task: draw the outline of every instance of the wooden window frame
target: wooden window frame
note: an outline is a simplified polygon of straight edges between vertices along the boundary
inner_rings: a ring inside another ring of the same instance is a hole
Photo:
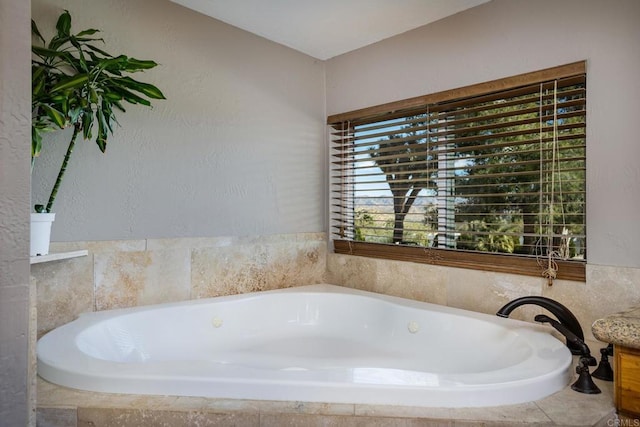
[[[390,244],[374,243],[335,238],[333,242],[334,253],[446,266],[542,277],[542,269],[539,258],[529,255],[503,254],[450,249],[421,247]],[[568,78],[586,73],[586,60],[569,64],[455,89],[333,115],[327,117],[327,125],[334,125],[348,121],[352,124],[360,124],[400,117],[421,108],[425,105],[484,95],[556,79]],[[566,260],[556,260],[557,266],[556,279],[579,281],[585,281],[586,261]]]

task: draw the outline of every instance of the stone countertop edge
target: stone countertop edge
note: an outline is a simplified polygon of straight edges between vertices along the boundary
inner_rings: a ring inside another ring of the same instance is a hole
[[[595,321],[592,326],[592,332],[595,338],[601,341],[632,348],[640,349],[640,306],[635,307],[619,313],[613,314]]]

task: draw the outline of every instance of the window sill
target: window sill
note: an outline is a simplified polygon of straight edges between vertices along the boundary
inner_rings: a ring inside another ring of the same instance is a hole
[[[479,270],[525,275],[537,277],[542,277],[542,269],[535,257],[492,253],[485,253],[396,245],[348,241],[344,240],[334,240],[334,249],[335,253],[394,260]],[[556,260],[558,266],[556,279],[585,282],[586,278],[585,268],[586,262],[580,261],[568,261]]]
[[[80,250],[76,251],[56,253],[51,253],[46,255],[40,256],[36,256],[30,257],[30,264],[35,264],[56,261],[86,256],[88,255],[88,250]]]

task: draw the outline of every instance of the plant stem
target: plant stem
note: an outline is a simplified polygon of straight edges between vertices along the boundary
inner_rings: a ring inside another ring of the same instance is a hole
[[[76,142],[76,139],[81,129],[77,124],[74,128],[73,134],[71,139],[66,153],[58,175],[49,197],[45,212],[50,213],[54,201],[57,195],[58,190],[61,183],[64,175]]]

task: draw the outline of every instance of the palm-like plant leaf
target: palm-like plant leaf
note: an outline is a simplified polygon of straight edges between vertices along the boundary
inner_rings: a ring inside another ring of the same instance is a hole
[[[46,208],[49,213],[75,143],[77,135],[82,134],[84,139],[93,139],[93,125],[97,124],[98,129],[95,141],[100,151],[105,152],[109,135],[113,133],[113,124],[118,123],[114,111],[126,112],[121,102],[151,106],[149,99],[165,99],[164,94],[154,85],[135,80],[124,74],[143,71],[156,67],[157,63],[151,60],[141,60],[123,55],[114,56],[95,46],[93,42],[105,42],[102,38],[93,37],[99,30],[87,29],[72,35],[70,13],[65,10],[56,21],[56,33],[47,44],[34,21],[32,21],[32,32],[43,45],[32,45],[33,58],[32,63],[32,164],[42,148],[42,132],[73,126],[74,131],[63,163]]]
[[[32,33],[38,37],[42,42],[44,44],[46,43],[45,39],[44,39],[39,30],[35,22],[36,21],[31,20],[31,27]]]
[[[57,21],[56,28],[58,32],[58,37],[62,38],[62,37],[71,35],[70,34],[71,22],[71,18],[69,13],[65,10],[64,14],[61,14]]]

